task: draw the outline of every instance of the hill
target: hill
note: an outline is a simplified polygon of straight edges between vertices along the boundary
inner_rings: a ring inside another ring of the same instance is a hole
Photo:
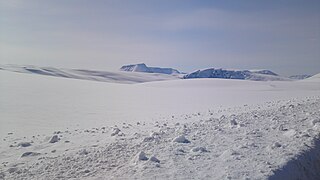
[[[222,69],[208,68],[206,69],[198,70],[185,75],[184,75],[183,79],[200,78],[212,78],[233,79],[250,80],[259,81],[287,81],[291,79],[279,76],[275,73],[269,70],[230,70]]]
[[[146,64],[142,63],[141,64],[137,64],[125,65],[120,68],[121,71],[136,72],[152,73],[169,74],[179,74],[181,73],[177,70],[172,68],[168,68],[152,67],[148,67]]]

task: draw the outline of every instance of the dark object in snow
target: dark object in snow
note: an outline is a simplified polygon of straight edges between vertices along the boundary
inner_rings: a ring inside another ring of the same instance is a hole
[[[24,153],[23,153],[21,157],[34,156],[40,155],[40,153],[34,152],[26,152]]]
[[[55,143],[59,141],[59,139],[57,135],[54,135],[49,142],[50,143]]]

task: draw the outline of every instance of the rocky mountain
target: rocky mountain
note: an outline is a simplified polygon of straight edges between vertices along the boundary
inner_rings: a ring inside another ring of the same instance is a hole
[[[167,74],[179,74],[181,73],[177,70],[172,68],[167,68],[153,67],[149,67],[145,64],[143,63],[139,63],[141,64],[137,64],[125,65],[120,68],[121,71],[136,72],[154,73]]]
[[[278,81],[289,80],[291,79],[279,76],[275,73],[269,70],[229,70],[223,69],[207,68],[209,69],[204,69],[195,71],[190,73],[183,76],[184,79],[199,78],[212,78],[233,79],[243,79],[259,81]]]

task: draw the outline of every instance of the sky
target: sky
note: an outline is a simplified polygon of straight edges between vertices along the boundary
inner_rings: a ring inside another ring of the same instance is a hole
[[[126,64],[139,63],[143,62],[150,66],[171,67],[187,72],[208,67],[236,69],[269,69],[283,75],[308,74],[320,73],[320,0],[312,0],[201,0],[67,0],[0,0],[0,64],[11,64],[45,66],[68,68],[80,68],[102,70],[115,70]]]

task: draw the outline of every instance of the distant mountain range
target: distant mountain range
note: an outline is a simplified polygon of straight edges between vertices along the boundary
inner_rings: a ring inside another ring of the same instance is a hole
[[[252,80],[259,81],[286,81],[291,80],[291,79],[284,77],[282,77],[275,73],[269,70],[232,70],[222,69],[208,68],[206,69],[198,70],[187,74],[183,77],[184,79],[199,78],[212,78],[233,79]]]
[[[261,81],[267,81],[278,80],[276,81],[291,80],[290,78],[281,77],[277,74],[269,70],[233,70],[219,69],[211,68],[200,70],[185,74],[175,69],[171,68],[149,67],[145,64],[143,63],[139,63],[141,64],[134,64],[122,66],[120,69],[121,71],[134,72],[156,73],[163,74],[183,74],[180,76],[184,79],[199,78],[212,78],[235,79],[243,79]]]
[[[230,79],[252,80],[257,81],[288,81],[304,79],[308,78],[309,79],[313,78],[309,75],[298,75],[287,77],[280,76],[272,71],[263,69],[261,70],[237,70],[209,68],[205,69],[197,70],[190,73],[182,73],[177,70],[172,68],[150,67],[143,63],[137,64],[125,65],[120,68],[120,71],[98,71],[83,69],[65,69],[48,67],[44,67],[13,65],[0,65],[0,70],[10,71],[24,73],[45,75],[59,77],[63,77],[67,78],[89,80],[122,83],[138,83],[154,81],[159,81],[177,79],[211,78]]]
[[[182,73],[176,69],[170,68],[152,67],[148,67],[145,63],[135,64],[125,65],[120,68],[121,71],[134,72],[150,73],[154,73],[172,75],[180,75],[183,79],[202,78],[211,78],[234,79],[242,79],[246,80],[265,81],[283,81],[298,80],[305,79],[311,77],[311,75],[297,75],[286,77],[280,76],[276,73],[270,70],[265,69],[257,70],[234,70],[226,69],[218,68],[220,69],[214,68],[208,68],[194,71],[190,73]]]

